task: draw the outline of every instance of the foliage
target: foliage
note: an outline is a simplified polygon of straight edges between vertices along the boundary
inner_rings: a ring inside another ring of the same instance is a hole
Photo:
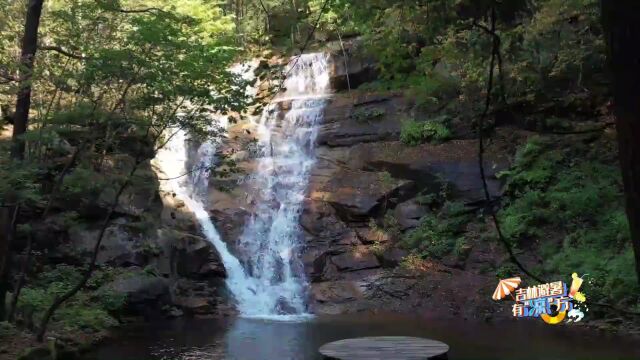
[[[54,319],[56,323],[68,330],[99,331],[118,324],[117,320],[111,315],[119,312],[125,304],[125,296],[106,289],[102,286],[113,279],[120,270],[108,268],[103,268],[92,278],[86,290],[82,292],[71,301],[65,304],[56,315]],[[69,265],[59,265],[43,272],[26,287],[22,291],[17,310],[19,315],[23,317],[25,321],[36,321],[48,307],[54,298],[64,293],[77,283],[81,275],[80,269]]]
[[[378,119],[382,117],[386,114],[386,110],[379,108],[359,108],[352,113],[350,117],[354,119],[357,122],[367,122]]]
[[[47,214],[67,213],[71,203],[75,213],[61,223],[94,221],[117,205],[116,196],[134,188],[141,191],[156,186],[155,176],[145,168],[148,162],[176,131],[185,130],[195,141],[216,140],[225,132],[212,118],[217,112],[241,112],[249,102],[245,89],[249,83],[229,69],[244,50],[236,44],[234,19],[225,13],[222,5],[199,0],[189,0],[178,3],[167,0],[107,0],[56,0],[45,3],[40,21],[39,42],[35,69],[30,81],[32,88],[30,123],[23,137],[27,145],[24,161],[11,161],[6,142],[0,145],[0,204],[19,202],[21,211],[19,224],[30,222],[46,208]],[[3,115],[15,100],[18,89],[8,75],[17,73],[20,40],[24,19],[24,3],[1,1],[2,11],[12,15],[0,21],[0,42],[4,50],[0,56],[0,103]],[[62,266],[44,271],[25,287],[19,302],[21,313],[38,318],[54,300],[82,282],[78,269]],[[101,293],[102,305],[87,291],[83,291],[61,308],[53,319],[67,328],[85,328],[95,330],[113,323],[108,312],[121,308],[122,298]],[[98,283],[91,278],[86,287],[94,291]],[[220,175],[234,170],[226,161]],[[147,252],[152,255],[158,250],[149,248]]]
[[[483,97],[492,42],[491,37],[486,31],[490,26],[489,18],[491,6],[495,6],[497,14],[497,34],[501,39],[502,76],[497,88],[504,94],[508,102],[537,106],[545,101],[558,101],[558,106],[569,107],[576,106],[584,89],[600,87],[597,75],[603,71],[605,54],[599,19],[598,0],[542,0],[526,1],[522,0],[499,2],[463,0],[423,0],[419,1],[389,0],[366,1],[340,0],[332,2],[330,12],[340,14],[332,28],[358,32],[362,37],[364,55],[376,59],[380,78],[376,83],[367,86],[374,89],[404,90],[416,99],[418,107],[428,109],[444,102],[456,101],[459,109],[468,109],[477,114]]]
[[[447,202],[440,210],[435,213],[429,213],[422,218],[418,227],[406,234],[403,240],[404,246],[415,251],[423,257],[441,258],[450,253],[457,247],[459,252],[464,243],[459,239],[464,231],[469,218],[462,204],[454,202]]]
[[[16,334],[17,334],[18,331],[13,324],[10,323],[5,321],[1,321],[0,324],[0,339],[10,337]]]
[[[527,240],[544,239],[540,251],[544,259],[542,271],[558,276],[566,276],[572,272],[589,273],[595,285],[588,289],[596,299],[615,300],[630,298],[637,286],[633,270],[634,265],[630,242],[629,226],[624,211],[621,180],[617,166],[603,158],[601,149],[606,148],[608,140],[601,140],[586,148],[578,142],[565,141],[553,144],[540,138],[533,138],[518,151],[513,168],[502,175],[507,181],[510,197],[499,215],[504,233],[515,245],[527,244]]]
[[[427,142],[436,142],[436,143],[445,141],[451,138],[451,132],[446,124],[446,117],[439,117],[425,122],[420,122],[413,120],[407,120],[403,122],[400,137],[401,141],[407,145],[414,146]]]

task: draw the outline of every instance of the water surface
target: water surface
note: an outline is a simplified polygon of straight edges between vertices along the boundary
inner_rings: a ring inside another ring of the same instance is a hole
[[[292,321],[286,322],[255,319],[233,318],[209,320],[197,319],[181,319],[167,322],[143,324],[125,329],[110,343],[103,345],[87,356],[86,360],[211,360],[218,359],[241,360],[292,360],[321,359],[317,351],[320,346],[328,342],[346,338],[366,336],[415,336],[431,338],[445,342],[451,346],[450,360],[518,360],[541,359],[592,360],[640,359],[640,347],[630,339],[609,336],[573,326],[550,326],[534,320],[527,319],[500,324],[489,324],[460,321],[442,321],[391,316],[349,315],[351,316],[321,317],[306,321]]]

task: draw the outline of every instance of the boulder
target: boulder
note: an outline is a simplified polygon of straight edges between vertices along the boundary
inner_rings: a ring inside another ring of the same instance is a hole
[[[145,213],[156,211],[161,208],[161,203],[158,193],[159,184],[156,175],[152,169],[150,162],[146,162],[139,165],[135,175],[140,179],[134,182],[120,195],[116,209],[117,213],[133,216],[140,216]],[[134,157],[124,154],[106,156],[103,163],[104,171],[111,173],[127,174],[134,165],[135,161]],[[106,187],[98,199],[98,205],[107,211],[113,202],[118,188]]]
[[[341,275],[336,266],[331,260],[332,251],[308,251],[303,254],[303,261],[307,273],[311,281],[313,282],[332,281],[341,279]]]
[[[384,250],[380,257],[383,267],[387,267],[392,268],[398,266],[402,261],[408,254],[406,250],[395,247],[391,247]]]
[[[183,311],[190,314],[210,314],[217,311],[218,306],[221,302],[218,295],[218,286],[207,281],[196,281],[185,279],[178,279],[173,285],[171,290],[173,305],[179,308]]]
[[[379,211],[383,211],[394,197],[403,196],[413,188],[413,182],[389,177],[388,173],[378,172],[370,172],[345,169],[339,172],[327,183],[322,191],[311,193],[312,199],[325,201],[332,205],[340,218],[344,221],[363,221],[376,215]]]
[[[219,254],[213,245],[208,241],[201,237],[182,233],[175,241],[174,246],[176,253],[176,261],[175,268],[178,275],[189,278],[196,278],[194,279],[217,277],[226,277],[226,271]]]
[[[199,226],[193,214],[185,205],[184,201],[177,198],[177,194],[172,191],[168,191],[160,190],[159,193],[163,204],[163,208],[160,217],[162,225],[177,230],[193,233],[199,233]]]
[[[125,295],[127,299],[127,303],[130,307],[142,304],[152,303],[157,306],[159,301],[167,301],[169,298],[169,281],[164,278],[158,277],[139,271],[138,272],[125,274],[121,276],[109,284],[105,285],[108,289],[117,293]]]
[[[371,269],[380,267],[380,263],[375,255],[369,251],[368,247],[364,246],[359,246],[350,251],[348,251],[340,255],[332,256],[331,261],[337,268],[340,271],[355,271],[367,269]]]
[[[349,167],[365,169],[372,171],[385,171],[395,178],[414,181],[417,191],[426,189],[435,192],[441,191],[443,181],[449,184],[449,191],[452,198],[469,203],[482,200],[484,196],[477,161],[477,140],[452,140],[441,144],[424,144],[413,147],[408,147],[396,141],[372,144],[360,144],[352,148],[349,155],[350,160]],[[508,168],[509,160],[506,154],[496,154],[487,152],[485,156],[485,170],[490,192],[494,197],[500,194],[501,184],[495,175],[499,172]]]
[[[135,266],[142,266],[146,263],[146,258],[141,248],[144,238],[140,235],[132,233],[128,228],[129,221],[123,218],[115,219],[106,230],[101,243],[97,259],[97,264],[102,265],[106,264],[120,267]],[[94,250],[99,233],[99,229],[95,228],[86,228],[82,226],[75,226],[68,230],[68,242],[57,249],[60,254],[63,254],[70,258],[76,258],[78,262],[85,262],[90,259],[90,255]]]
[[[337,42],[327,44],[327,47],[332,50],[332,55],[329,62],[330,70],[330,80],[331,88],[337,91],[355,89],[364,83],[370,82],[376,79],[378,75],[376,64],[373,58],[366,58],[358,55],[360,52],[355,49],[362,43],[360,39],[345,39],[341,44]]]
[[[427,214],[427,208],[419,204],[415,199],[412,199],[397,205],[394,211],[394,217],[396,218],[401,231],[406,231],[406,230],[414,228],[418,226],[422,217]]]
[[[150,260],[150,264],[153,265],[158,273],[163,276],[179,276],[192,279],[212,279],[225,277],[226,273],[218,252],[212,244],[202,237],[167,228],[162,228],[157,231],[157,235],[155,242],[160,250],[159,254]]]
[[[202,297],[194,297],[190,296],[186,297],[181,296],[177,296],[173,298],[173,304],[179,307],[185,312],[192,314],[209,314],[213,312],[215,308],[215,304],[213,304],[209,299]]]
[[[364,228],[357,228],[356,231],[358,237],[361,243],[366,245],[375,244],[383,244],[388,243],[391,239],[391,235],[387,232],[381,229],[375,228],[368,227]]]
[[[336,281],[334,282],[328,282],[316,283],[311,285],[311,294],[314,300],[320,303],[342,303],[354,301],[363,298],[363,292],[356,282],[350,281]]]
[[[402,123],[399,119],[409,112],[409,103],[405,99],[394,94],[387,95],[363,95],[356,99],[346,96],[335,96],[325,110],[325,120],[318,130],[317,144],[333,147],[346,147],[364,143],[395,140],[399,138]]]

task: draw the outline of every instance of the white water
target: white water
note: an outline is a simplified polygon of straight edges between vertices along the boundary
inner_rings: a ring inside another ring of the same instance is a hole
[[[329,87],[329,76],[327,70],[327,56],[323,54],[305,54],[290,63],[285,84],[286,90],[267,106],[261,117],[257,119],[259,143],[261,151],[257,169],[248,181],[258,194],[255,212],[249,220],[238,242],[245,256],[241,260],[231,253],[215,228],[204,205],[207,194],[210,167],[215,160],[215,146],[212,142],[202,144],[195,155],[190,158],[188,135],[179,130],[156,157],[156,164],[167,178],[179,177],[162,185],[171,189],[195,215],[205,236],[218,250],[228,274],[226,284],[236,300],[238,309],[243,316],[288,319],[307,315],[306,300],[307,284],[299,257],[301,235],[298,223],[302,203],[308,183],[309,171],[315,160],[314,147],[318,125],[321,121]],[[285,101],[290,104],[290,110],[283,111],[281,104]],[[193,171],[188,177],[178,176]]]
[[[249,181],[250,186],[258,193],[255,213],[247,224],[239,241],[240,246],[250,255],[243,262],[248,273],[255,282],[256,295],[251,302],[239,304],[242,314],[253,316],[285,314],[303,314],[307,312],[306,303],[307,282],[298,256],[301,251],[299,217],[308,183],[309,173],[315,159],[315,143],[318,125],[322,120],[329,87],[329,77],[327,69],[327,55],[319,53],[303,55],[290,63],[288,75],[284,84],[286,90],[268,106],[257,121],[259,146],[262,152],[257,169]],[[287,110],[281,110],[285,101],[290,104]]]

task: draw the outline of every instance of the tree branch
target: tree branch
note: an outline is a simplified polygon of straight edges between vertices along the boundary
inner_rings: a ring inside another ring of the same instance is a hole
[[[40,46],[38,47],[40,50],[49,51],[53,51],[63,55],[67,57],[79,60],[85,60],[89,58],[83,55],[79,55],[66,50],[61,47],[57,46]]]
[[[497,54],[499,50],[500,43],[494,35],[492,43],[492,47],[489,70],[489,74],[487,82],[487,89],[484,109],[478,121],[478,141],[479,145],[478,154],[478,161],[480,174],[482,182],[483,190],[487,204],[487,208],[494,223],[499,239],[503,244],[509,255],[510,260],[525,274],[539,282],[543,283],[546,282],[526,269],[516,256],[510,244],[505,237],[503,233],[497,216],[495,211],[491,205],[491,196],[489,192],[484,166],[484,143],[483,134],[484,122],[489,112],[491,105],[491,97],[493,90],[494,69],[496,64]],[[496,14],[495,7],[491,8],[491,26],[490,33],[495,33],[496,19]]]

